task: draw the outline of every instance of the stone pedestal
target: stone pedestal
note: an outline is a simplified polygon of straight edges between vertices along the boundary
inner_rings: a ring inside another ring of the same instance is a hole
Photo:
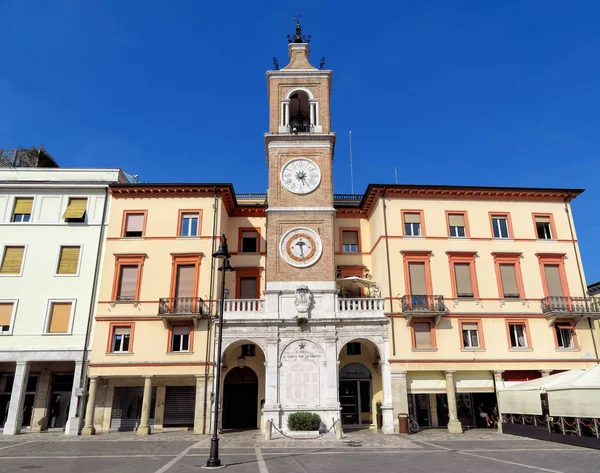
[[[3,433],[5,435],[14,435],[20,433],[22,418],[23,406],[26,388],[29,372],[29,366],[28,362],[17,362],[14,377],[7,419],[4,426]]]

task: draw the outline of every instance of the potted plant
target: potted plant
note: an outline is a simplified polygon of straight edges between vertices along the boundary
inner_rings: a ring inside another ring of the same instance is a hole
[[[288,415],[287,425],[288,431],[287,435],[293,437],[314,437],[318,436],[321,425],[321,420],[319,415],[308,412],[296,412]]]
[[[382,411],[382,402],[377,400],[376,405],[377,429],[382,429],[383,420]]]

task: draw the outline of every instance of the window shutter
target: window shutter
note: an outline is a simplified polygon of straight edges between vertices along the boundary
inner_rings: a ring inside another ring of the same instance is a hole
[[[127,214],[126,221],[126,231],[131,232],[142,232],[143,230],[144,218],[144,214]]]
[[[79,219],[83,218],[86,211],[87,203],[87,198],[73,198],[69,200],[68,206],[63,216],[64,219]]]
[[[358,245],[358,232],[356,231],[343,231],[342,234],[342,238],[343,242],[341,242],[345,245]]]
[[[190,333],[190,327],[186,326],[174,326],[172,330],[173,335],[189,335]]]
[[[458,295],[472,295],[473,293],[472,285],[470,268],[470,264],[466,263],[455,263],[454,267],[456,280],[457,291]]]
[[[121,266],[120,285],[120,289],[118,294],[118,298],[122,300],[134,300],[136,297],[136,290],[138,275],[138,266],[127,266],[123,265],[125,266]]]
[[[4,259],[0,268],[0,274],[19,274],[21,270],[22,263],[24,251],[24,247],[5,247]]]
[[[255,231],[243,231],[242,234],[242,238],[258,238],[258,233]]]
[[[546,278],[547,288],[548,286],[548,292],[550,296],[564,296],[561,281],[559,269],[559,265],[544,265],[544,270]]]
[[[80,251],[80,247],[61,247],[61,251],[57,274],[76,274],[78,267]]]
[[[241,278],[240,283],[240,293],[239,297],[242,299],[257,299],[257,278],[253,277],[247,278]]]
[[[420,220],[420,214],[416,213],[405,213],[404,216],[404,222],[407,223],[421,223]]]
[[[414,322],[413,326],[415,341],[415,348],[432,348],[431,337],[431,325],[427,322]]]
[[[114,335],[130,335],[131,331],[132,330],[128,327],[117,327],[115,328],[114,329]]]
[[[514,264],[500,264],[500,270],[503,293],[505,297],[509,297],[511,295],[522,296],[519,292],[516,280],[516,272]]]
[[[449,222],[449,226],[453,226],[464,227],[465,225],[465,221],[464,214],[450,214],[448,217]]]
[[[535,218],[535,222],[538,223],[550,223],[550,217],[546,216],[536,216]]]
[[[50,322],[48,330],[48,333],[68,333],[72,303],[53,303],[51,309],[51,313]]]
[[[476,323],[462,323],[462,329],[465,330],[472,330],[477,331],[478,329],[478,324]]]
[[[425,270],[425,263],[409,263],[409,269],[410,285],[411,295],[427,295],[426,281]]]
[[[0,326],[10,326],[12,316],[13,308],[13,303],[0,303]]]
[[[16,198],[15,201],[14,214],[31,214],[33,202],[33,198]]]
[[[196,265],[177,265],[177,284],[175,297],[179,298],[184,297],[194,297],[195,266]]]

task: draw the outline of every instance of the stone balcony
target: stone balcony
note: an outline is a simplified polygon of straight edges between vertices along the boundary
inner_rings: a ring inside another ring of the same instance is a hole
[[[556,317],[563,318],[573,318],[578,319],[586,317],[595,318],[600,318],[600,299],[596,298],[582,297],[548,296],[542,299],[541,304],[542,311],[546,317],[553,321]]]

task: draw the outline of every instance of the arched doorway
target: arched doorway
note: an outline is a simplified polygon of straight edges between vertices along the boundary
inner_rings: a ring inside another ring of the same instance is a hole
[[[222,429],[257,429],[257,424],[258,378],[256,374],[250,367],[235,367],[228,372],[224,380],[223,406]]]
[[[360,363],[349,363],[341,369],[339,376],[339,397],[342,410],[341,415],[342,423],[347,426],[355,426],[370,425],[373,423],[372,402],[372,378],[371,373],[367,367]]]

